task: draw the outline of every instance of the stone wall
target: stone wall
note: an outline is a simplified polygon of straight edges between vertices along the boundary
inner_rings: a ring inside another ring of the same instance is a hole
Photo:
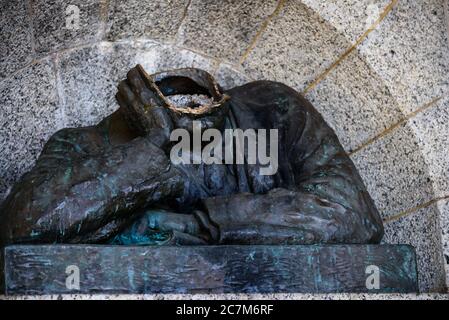
[[[94,124],[118,107],[114,97],[117,83],[131,66],[140,62],[149,73],[177,67],[200,67],[212,73],[225,88],[258,79],[269,79],[283,82],[304,93],[334,129],[358,168],[385,222],[386,233],[384,241],[390,243],[409,243],[417,248],[421,291],[445,291],[444,251],[449,260],[449,94],[448,0],[396,0],[327,1],[321,0],[176,0],[130,1],[98,0],[0,0],[0,193],[6,194],[8,189],[33,163],[48,137],[59,128]],[[68,4],[79,7],[79,28],[74,30],[65,20],[74,13],[66,12]]]

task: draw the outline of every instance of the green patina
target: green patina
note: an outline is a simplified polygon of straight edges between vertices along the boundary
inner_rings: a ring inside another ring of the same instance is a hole
[[[147,229],[145,233],[138,232],[135,228],[131,228],[126,232],[120,234],[114,237],[110,243],[114,245],[160,245],[170,240],[172,236],[172,232],[161,231],[154,229]]]

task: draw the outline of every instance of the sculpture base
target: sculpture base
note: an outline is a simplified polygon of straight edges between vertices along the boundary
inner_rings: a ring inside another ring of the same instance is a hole
[[[405,245],[335,245],[293,246],[119,246],[94,245],[28,245],[5,247],[5,285],[7,294],[112,293],[341,293],[345,292],[396,293],[408,293],[417,292],[417,277],[415,253],[413,247]]]

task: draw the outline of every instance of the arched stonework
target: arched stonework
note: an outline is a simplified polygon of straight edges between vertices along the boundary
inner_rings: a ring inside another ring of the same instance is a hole
[[[408,1],[366,0],[350,2],[346,1],[277,0],[263,1],[212,0],[138,1],[75,0],[70,2],[80,8],[80,24],[77,30],[66,27],[66,2],[62,0],[50,1],[41,0],[31,1],[12,0],[2,2],[0,10],[1,35],[0,58],[0,193],[6,193],[9,186],[32,165],[47,138],[59,128],[93,124],[118,107],[114,97],[116,85],[130,67],[140,62],[149,73],[171,68],[192,66],[202,68],[214,74],[223,87],[227,88],[257,79],[269,79],[283,82],[303,92],[335,130],[358,168],[385,221],[386,229],[385,242],[410,243],[416,247],[418,254],[420,287],[424,291],[441,291],[445,288],[443,250],[449,257],[449,157],[449,101],[448,94],[449,54],[444,6],[439,0]]]

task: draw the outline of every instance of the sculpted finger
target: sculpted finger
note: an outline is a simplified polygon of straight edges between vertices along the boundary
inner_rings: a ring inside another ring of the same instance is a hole
[[[165,105],[165,101],[154,93],[155,89],[151,90],[151,87],[156,85],[150,81],[146,73],[140,65],[139,65],[128,72],[127,77],[132,89],[144,105],[147,113],[152,118],[154,127],[165,128],[168,130],[172,130],[173,126],[171,118]]]
[[[169,113],[169,111],[166,107],[166,102],[162,100],[158,102],[155,106],[153,113],[155,118],[158,123],[159,127],[164,128],[168,128],[171,130],[173,127],[173,123]],[[135,69],[137,70],[140,75],[140,79],[145,83],[146,87],[150,88],[155,87],[154,90],[158,91],[156,84],[150,80],[150,77],[140,64],[138,64]]]
[[[160,228],[165,231],[169,231],[171,230],[194,235],[199,233],[199,226],[194,219],[194,217],[190,215],[180,214],[174,214],[168,213],[161,222]]]
[[[118,100],[119,104],[123,107],[126,113],[125,117],[129,117],[132,122],[134,127],[143,135],[147,135],[154,126],[153,124],[154,120],[146,114],[144,106],[131,89],[126,79],[119,83],[118,90]]]
[[[193,212],[195,216],[199,221],[203,228],[207,230],[210,234],[212,240],[216,240],[215,241],[219,239],[219,230],[212,222],[208,216],[205,212],[198,210],[196,210]]]
[[[120,92],[121,91],[118,91],[115,96],[118,103],[120,107],[127,109],[128,109],[128,102],[127,104],[126,100]]]
[[[137,106],[142,104],[137,100],[136,96],[129,86],[126,80],[120,81],[120,82],[118,86],[118,90],[120,94],[123,99],[123,102],[130,106]]]
[[[185,233],[177,231],[173,231],[173,237],[172,237],[174,244],[179,245],[205,245],[209,244],[205,240],[195,236]]]
[[[167,144],[169,141],[169,135],[165,129],[159,128],[153,128],[146,136],[147,140],[155,145],[160,148],[164,148]]]
[[[143,80],[140,74],[136,68],[132,68],[127,74],[127,79],[130,86],[133,91],[143,104],[147,106],[152,106],[157,104],[159,100],[147,86]]]
[[[155,126],[165,129],[169,132],[173,129],[173,123],[168,111],[166,107],[160,106],[156,106],[152,108],[151,109],[151,113],[154,120]]]

